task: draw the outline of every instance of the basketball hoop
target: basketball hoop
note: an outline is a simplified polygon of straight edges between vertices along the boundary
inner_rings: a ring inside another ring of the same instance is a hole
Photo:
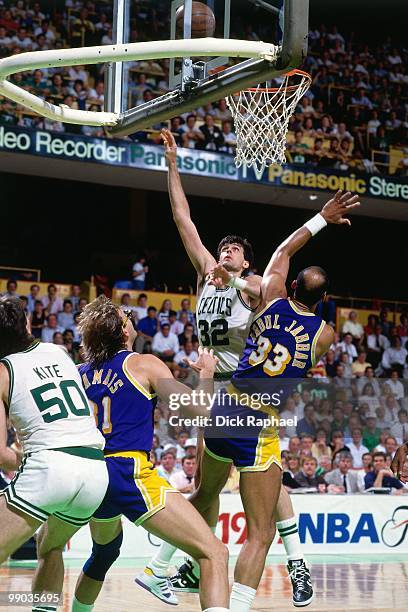
[[[257,177],[261,177],[265,168],[276,163],[283,164],[285,160],[286,137],[290,118],[294,112],[297,104],[309,88],[311,84],[311,76],[307,73],[300,70],[294,70],[284,75],[281,86],[273,88],[266,86],[246,89],[234,95],[227,96],[226,100],[234,121],[237,140],[235,163],[238,168],[241,166],[252,167]]]

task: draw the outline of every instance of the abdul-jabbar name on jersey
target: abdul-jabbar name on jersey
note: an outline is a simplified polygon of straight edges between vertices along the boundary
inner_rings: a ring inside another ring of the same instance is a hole
[[[231,287],[220,289],[206,283],[197,302],[196,314],[200,345],[204,347],[212,348],[219,360],[216,367],[216,372],[222,374],[232,373],[236,369],[247,338],[254,311],[246,304],[239,290]]]
[[[86,393],[93,406],[98,427],[106,439],[105,451],[112,453],[122,451],[143,451],[150,452],[154,433],[153,414],[155,402],[153,401],[155,396],[148,391],[133,377],[128,368],[128,360],[134,353],[122,349],[111,359],[95,368],[88,364],[84,364],[79,367]]]
[[[104,449],[104,439],[95,426],[95,420],[85,393],[78,370],[69,356],[61,347],[48,343],[36,343],[24,351],[7,356],[1,361],[8,368],[10,381],[8,404],[9,416],[26,453],[49,449],[78,446],[84,446]]]
[[[310,312],[300,310],[292,300],[279,298],[274,300],[262,311],[256,315],[251,325],[246,345],[237,370],[234,379],[246,378],[265,378],[278,376],[288,378],[300,378],[305,376],[309,368],[315,364],[315,351],[318,339],[326,323],[321,318]]]

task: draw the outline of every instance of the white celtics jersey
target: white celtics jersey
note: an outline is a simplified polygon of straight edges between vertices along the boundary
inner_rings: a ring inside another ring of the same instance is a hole
[[[10,386],[8,403],[9,417],[17,432],[25,453],[48,449],[78,446],[86,446],[103,449],[105,440],[96,427],[94,416],[86,396],[78,370],[66,352],[60,347],[47,343],[36,343],[23,352],[12,354],[2,360],[9,372]]]
[[[216,368],[216,374],[231,374],[235,371],[244,348],[254,311],[246,304],[239,290],[231,287],[219,289],[212,285],[205,283],[201,294],[197,301],[196,316],[200,346],[212,348],[219,361]]]

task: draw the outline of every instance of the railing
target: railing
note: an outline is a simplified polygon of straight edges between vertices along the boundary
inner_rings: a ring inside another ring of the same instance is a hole
[[[395,312],[408,311],[408,301],[385,299],[378,297],[361,297],[343,296],[331,295],[330,297],[335,301],[337,306],[341,306],[353,308],[360,308],[377,310],[386,307]]]
[[[0,278],[5,277],[10,280],[10,279],[18,281],[21,280],[28,280],[36,282],[41,282],[41,270],[21,267],[15,267],[0,265]],[[35,278],[31,276],[35,274]],[[28,276],[24,277],[25,273]]]

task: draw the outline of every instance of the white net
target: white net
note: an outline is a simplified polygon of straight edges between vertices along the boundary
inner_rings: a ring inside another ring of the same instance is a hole
[[[235,163],[238,168],[242,165],[253,168],[257,176],[262,175],[264,168],[276,163],[283,164],[285,160],[286,137],[288,129],[289,119],[294,112],[298,102],[310,87],[311,81],[310,75],[301,71],[296,70],[285,75],[279,87],[269,88],[265,86],[244,90],[232,96],[226,98],[228,106],[233,116],[237,141]]]

